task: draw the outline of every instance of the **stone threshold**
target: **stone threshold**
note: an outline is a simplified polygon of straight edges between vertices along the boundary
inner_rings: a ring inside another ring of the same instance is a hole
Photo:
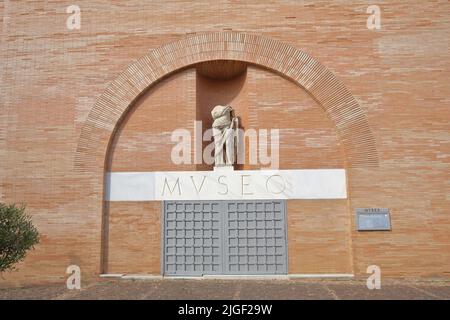
[[[318,279],[325,278],[329,279],[348,278],[354,278],[354,274],[299,274],[277,275],[214,275],[192,276],[165,276],[159,275],[137,274],[101,274],[100,277],[103,278],[125,279],[132,280],[158,280],[167,279],[174,280],[178,279],[189,280],[279,280],[302,279]]]

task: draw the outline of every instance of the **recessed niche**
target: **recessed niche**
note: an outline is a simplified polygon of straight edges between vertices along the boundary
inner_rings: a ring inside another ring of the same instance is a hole
[[[231,60],[214,60],[197,64],[196,66],[197,72],[203,76],[211,79],[222,80],[229,80],[234,78],[246,72],[247,67],[247,63],[241,61]]]

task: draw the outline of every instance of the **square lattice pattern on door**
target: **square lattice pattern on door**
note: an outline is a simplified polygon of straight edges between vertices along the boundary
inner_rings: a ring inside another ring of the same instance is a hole
[[[177,274],[181,275],[185,274],[194,275],[222,273],[222,241],[221,237],[222,233],[221,220],[219,209],[220,203],[216,202],[170,202],[165,204],[165,272],[168,274]]]
[[[239,274],[287,274],[286,228],[285,205],[284,201],[278,200],[248,200],[246,201],[178,201],[164,202],[164,274],[169,275]]]
[[[227,209],[225,250],[226,268],[230,274],[283,274],[287,272],[286,267],[286,251],[285,218],[284,203],[280,201],[246,201],[242,202],[226,202]]]

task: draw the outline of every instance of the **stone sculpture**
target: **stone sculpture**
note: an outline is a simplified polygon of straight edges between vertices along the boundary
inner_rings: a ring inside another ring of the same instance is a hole
[[[234,116],[234,112],[231,106],[216,105],[213,109],[211,113],[213,120],[212,128],[215,146],[215,151],[214,155],[215,159],[215,167],[231,166],[232,167],[235,161],[235,144],[234,142],[236,130],[238,126],[238,119]]]

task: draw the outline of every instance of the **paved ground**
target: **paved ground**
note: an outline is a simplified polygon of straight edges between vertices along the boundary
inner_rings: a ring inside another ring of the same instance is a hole
[[[80,290],[66,290],[65,284],[59,285],[36,286],[21,288],[0,289],[0,299],[118,299],[241,299],[340,299],[444,299],[450,300],[450,280],[429,281],[383,280],[381,290],[368,290],[364,280],[204,280],[189,280],[175,279],[153,280],[122,280],[105,280],[86,285]]]

